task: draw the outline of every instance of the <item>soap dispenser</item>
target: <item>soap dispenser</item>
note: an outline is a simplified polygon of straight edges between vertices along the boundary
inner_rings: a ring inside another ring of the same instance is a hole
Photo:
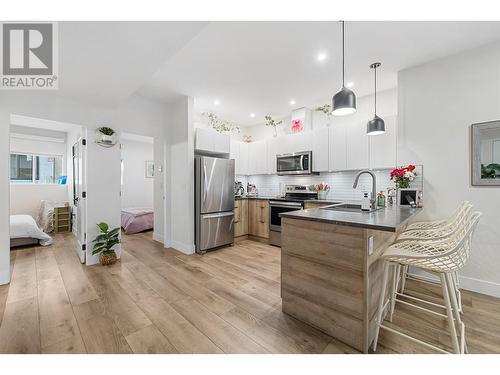
[[[363,195],[361,205],[361,210],[366,211],[370,211],[371,209],[371,204],[369,194],[368,192],[364,192]]]

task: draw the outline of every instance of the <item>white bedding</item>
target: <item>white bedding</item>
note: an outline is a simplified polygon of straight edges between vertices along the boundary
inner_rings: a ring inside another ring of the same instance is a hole
[[[10,239],[25,238],[34,238],[39,240],[40,245],[47,246],[52,244],[52,238],[42,231],[37,225],[35,221],[32,216],[28,215],[10,215]]]

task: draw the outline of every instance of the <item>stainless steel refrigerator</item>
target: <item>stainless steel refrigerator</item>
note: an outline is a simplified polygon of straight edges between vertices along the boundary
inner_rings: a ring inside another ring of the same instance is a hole
[[[203,253],[210,249],[229,244],[234,243],[234,192],[235,170],[234,160],[200,156],[195,156],[195,231],[196,253]]]

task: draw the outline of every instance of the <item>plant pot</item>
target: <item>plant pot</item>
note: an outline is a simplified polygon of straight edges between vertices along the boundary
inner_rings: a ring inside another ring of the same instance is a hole
[[[328,190],[324,190],[322,191],[318,191],[318,199],[321,200],[326,200],[327,198]]]
[[[112,252],[114,253],[110,255],[106,255],[102,253],[101,253],[99,257],[99,261],[101,265],[106,266],[111,265],[117,262],[117,258],[116,253]]]
[[[101,134],[101,142],[104,143],[108,144],[112,144],[114,143],[114,139],[112,135],[111,136],[109,135]]]

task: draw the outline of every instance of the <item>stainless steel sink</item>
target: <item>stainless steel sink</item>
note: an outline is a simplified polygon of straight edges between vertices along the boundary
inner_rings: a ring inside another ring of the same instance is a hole
[[[363,213],[367,213],[372,212],[375,210],[369,211],[362,211],[361,209],[361,205],[357,204],[340,203],[342,204],[337,204],[324,207],[321,207],[321,209],[336,211],[352,212]],[[376,209],[380,209],[380,206],[379,208]]]

